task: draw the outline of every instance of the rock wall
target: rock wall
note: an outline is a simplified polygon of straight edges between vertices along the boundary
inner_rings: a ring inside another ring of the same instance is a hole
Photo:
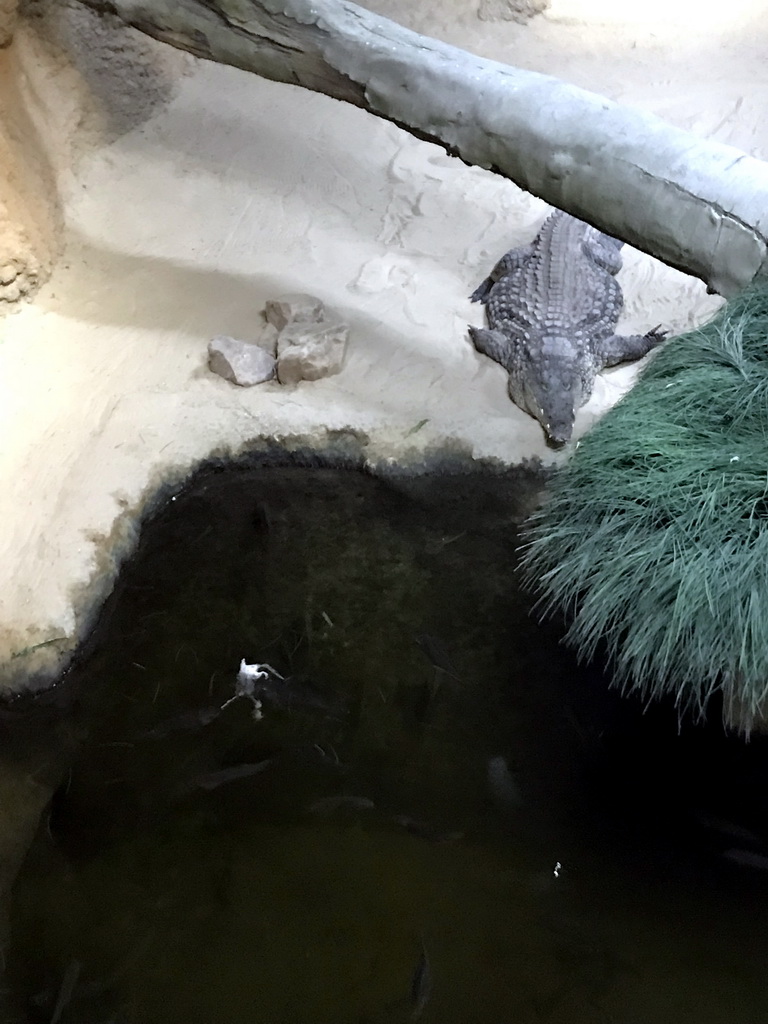
[[[33,292],[49,275],[60,244],[61,228],[60,204],[54,175],[38,130],[28,111],[23,87],[24,77],[15,40],[0,51],[0,310]],[[7,42],[13,27],[15,3],[0,0],[0,38]]]
[[[176,52],[161,53],[143,36],[114,19],[65,0],[27,0],[19,7],[18,0],[0,0],[0,241],[0,315],[31,294],[47,279],[62,245],[61,193],[67,189],[68,175],[82,151],[120,136],[145,120],[158,105],[168,101],[187,58]]]
[[[18,11],[18,0],[0,0],[0,47],[5,47],[11,42],[15,28]]]

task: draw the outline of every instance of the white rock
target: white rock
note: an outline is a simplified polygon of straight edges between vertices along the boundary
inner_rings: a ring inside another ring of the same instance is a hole
[[[19,269],[13,262],[9,262],[0,266],[0,284],[5,285],[9,285],[15,280],[18,275]]]
[[[275,299],[267,300],[265,313],[268,322],[276,327],[279,332],[289,323],[296,322],[321,322],[324,317],[324,307],[322,301],[315,297],[307,294],[296,293],[294,294],[285,294]]]
[[[275,378],[276,357],[257,344],[223,335],[212,339],[208,344],[209,367],[213,372],[240,386],[251,386]]]
[[[280,333],[278,339],[277,375],[281,384],[289,384],[304,380],[315,380],[338,373],[343,363],[349,331],[349,327],[341,323],[320,323],[293,322],[286,325]]]

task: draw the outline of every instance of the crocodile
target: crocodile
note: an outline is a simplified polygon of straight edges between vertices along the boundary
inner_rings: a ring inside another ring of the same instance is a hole
[[[558,209],[547,218],[531,244],[508,251],[469,299],[486,305],[488,328],[468,328],[476,350],[501,364],[508,372],[508,391],[513,402],[540,422],[551,446],[560,447],[571,439],[576,412],[590,398],[596,375],[605,368],[641,358],[667,337],[658,327],[642,335],[616,335],[615,328],[623,307],[622,291],[615,277],[622,265],[620,250],[623,243]]]

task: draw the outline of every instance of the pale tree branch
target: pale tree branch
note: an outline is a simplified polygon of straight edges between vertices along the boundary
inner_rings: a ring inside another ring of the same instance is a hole
[[[669,263],[704,280],[712,290],[729,296],[768,271],[768,165],[729,146],[697,138],[645,112],[625,106],[544,75],[493,62],[406,29],[344,0],[82,0],[161,40],[205,58],[247,70],[272,80],[301,86],[356,105],[397,124],[419,137],[438,143],[468,163],[493,169],[532,193]]]

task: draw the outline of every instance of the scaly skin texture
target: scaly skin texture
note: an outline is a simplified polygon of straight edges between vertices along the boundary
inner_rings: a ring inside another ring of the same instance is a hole
[[[540,421],[550,444],[558,447],[571,439],[576,412],[590,397],[596,374],[606,367],[641,358],[666,337],[657,328],[644,335],[620,336],[614,330],[624,304],[621,289],[614,276],[622,266],[620,251],[622,243],[563,212],[557,210],[545,221],[531,245],[508,251],[470,298],[486,305],[489,329],[469,327],[475,347],[508,370],[510,399]]]

